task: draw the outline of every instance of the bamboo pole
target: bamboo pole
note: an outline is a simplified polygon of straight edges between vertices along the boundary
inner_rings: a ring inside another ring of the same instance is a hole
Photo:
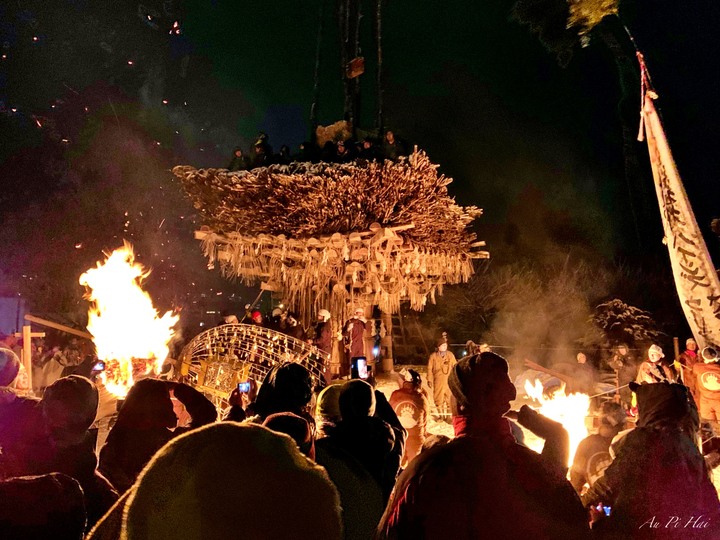
[[[93,336],[89,333],[78,330],[68,326],[57,323],[44,319],[27,314],[24,317],[27,321],[42,325],[47,327],[52,328],[71,334],[88,339],[92,340]]]

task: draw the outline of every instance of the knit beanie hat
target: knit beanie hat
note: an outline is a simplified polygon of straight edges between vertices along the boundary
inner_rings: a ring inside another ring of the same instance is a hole
[[[471,397],[484,393],[494,377],[499,373],[507,376],[509,369],[507,361],[502,357],[492,352],[485,352],[462,358],[449,373],[448,384],[451,392],[456,399],[459,405],[468,406]]]
[[[341,419],[341,415],[339,403],[340,392],[342,392],[343,384],[332,384],[323,389],[318,396],[316,406],[316,417],[320,420],[337,424]]]

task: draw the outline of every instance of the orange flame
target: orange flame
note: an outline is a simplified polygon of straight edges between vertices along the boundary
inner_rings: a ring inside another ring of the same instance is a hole
[[[554,391],[550,397],[545,396],[542,382],[536,379],[532,385],[529,381],[525,381],[525,391],[528,396],[540,404],[538,411],[545,416],[562,424],[564,428],[568,431],[570,443],[570,450],[568,466],[572,465],[577,446],[589,434],[586,424],[586,418],[589,413],[590,399],[588,395],[579,393],[566,394],[564,386],[558,390]],[[532,448],[537,451],[541,451],[544,443],[541,439],[539,442],[540,448]]]
[[[125,396],[137,377],[158,373],[169,352],[168,344],[174,335],[174,328],[180,318],[169,310],[160,318],[149,296],[140,286],[148,274],[140,264],[135,264],[132,247],[126,242],[123,248],[116,249],[105,261],[90,269],[80,276],[80,284],[88,288],[86,297],[91,303],[87,328],[93,337],[99,359],[105,362],[106,368],[100,377],[108,390],[120,398]]]

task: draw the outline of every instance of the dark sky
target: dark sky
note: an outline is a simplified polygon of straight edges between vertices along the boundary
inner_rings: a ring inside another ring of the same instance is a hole
[[[274,148],[288,143],[294,151],[307,136],[320,1],[277,0],[251,3],[232,0],[146,1],[36,0],[0,5],[0,40],[3,58],[0,64],[0,181],[12,188],[3,194],[4,212],[32,202],[33,193],[18,195],[18,183],[9,178],[19,155],[29,150],[43,156],[48,147],[66,138],[59,160],[74,164],[85,158],[101,130],[132,119],[136,136],[158,143],[143,159],[157,159],[158,171],[177,163],[225,167],[233,145],[249,147],[259,130],[267,132]],[[509,19],[512,2],[452,0],[441,2],[388,0],[383,15],[385,124],[427,152],[455,182],[450,188],[460,204],[475,204],[485,209],[479,228],[480,237],[493,237],[513,219],[521,229],[524,211],[538,203],[568,215],[575,231],[607,258],[639,250],[638,243],[660,246],[659,217],[642,145],[637,145],[642,175],[629,183],[624,176],[622,122],[636,130],[640,101],[639,87],[626,92],[638,102],[635,112],[620,111],[622,91],[612,55],[599,40],[576,52],[564,69],[527,28]],[[720,159],[716,150],[720,81],[715,62],[720,11],[714,0],[623,2],[623,19],[643,50],[660,98],[658,102],[679,168],[705,233],[716,208]],[[320,122],[326,124],[341,119],[342,94],[333,1],[325,0],[321,71]],[[363,122],[373,127],[375,51],[371,40],[373,3],[364,3],[361,42],[368,69],[363,78]]]

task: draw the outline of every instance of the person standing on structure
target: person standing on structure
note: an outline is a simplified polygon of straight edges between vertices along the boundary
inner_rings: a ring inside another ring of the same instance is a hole
[[[364,337],[368,324],[367,320],[364,316],[364,310],[361,308],[356,308],[353,317],[346,322],[343,328],[343,333],[344,345],[346,356],[346,361],[341,374],[343,376],[350,372],[352,378],[360,378],[360,370],[358,364],[358,360],[366,361],[365,346]]]

